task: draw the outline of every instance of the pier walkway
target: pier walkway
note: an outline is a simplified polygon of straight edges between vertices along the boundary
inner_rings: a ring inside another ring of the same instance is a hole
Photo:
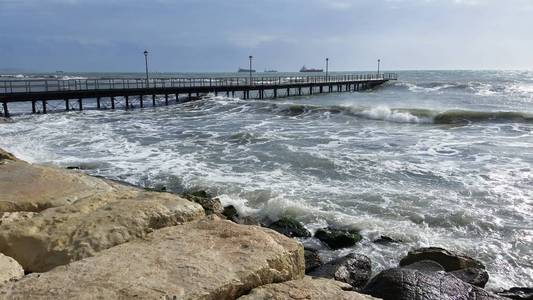
[[[172,103],[180,103],[196,99],[207,94],[222,95],[247,99],[261,99],[308,95],[318,93],[323,93],[357,91],[368,89],[398,78],[395,73],[372,74],[361,74],[317,76],[239,77],[185,78],[152,78],[148,80],[144,79],[118,78],[81,79],[71,79],[67,80],[53,79],[0,80],[0,100],[3,116],[10,117],[10,105],[17,103],[31,103],[31,113],[46,113],[50,111],[84,110],[84,104],[90,103],[94,109],[141,108],[151,104],[153,106],[168,105]],[[56,103],[52,108],[49,102]],[[58,100],[64,105],[57,105]]]

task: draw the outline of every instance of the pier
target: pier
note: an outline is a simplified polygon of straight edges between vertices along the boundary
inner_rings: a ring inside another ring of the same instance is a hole
[[[397,80],[397,75],[393,73],[358,74],[321,76],[240,77],[178,78],[154,78],[148,79],[120,78],[78,79],[63,80],[59,79],[44,79],[0,80],[0,99],[2,115],[6,117],[10,117],[10,106],[16,103],[31,103],[31,111],[28,104],[28,113],[41,113],[87,109],[86,104],[91,104],[91,109],[127,109],[159,106],[187,102],[208,94],[219,95],[244,99],[272,99],[286,97],[310,95],[320,93],[348,92],[365,90],[382,84],[391,80]]]

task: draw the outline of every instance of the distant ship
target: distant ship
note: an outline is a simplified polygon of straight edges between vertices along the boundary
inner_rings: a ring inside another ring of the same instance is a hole
[[[254,73],[257,71],[255,70],[251,69],[253,70],[240,68],[238,70],[239,73],[250,73],[250,72]]]
[[[275,70],[265,70],[264,73],[276,73],[279,71]]]
[[[300,70],[300,72],[323,72],[323,69],[320,69],[308,68],[304,65]]]

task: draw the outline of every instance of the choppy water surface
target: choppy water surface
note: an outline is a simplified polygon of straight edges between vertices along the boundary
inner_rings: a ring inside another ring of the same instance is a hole
[[[312,230],[331,224],[360,228],[365,238],[355,249],[373,258],[376,271],[397,265],[399,259],[413,246],[440,246],[472,255],[485,263],[491,276],[489,287],[533,286],[533,72],[504,72],[428,71],[399,73],[400,80],[368,92],[316,95],[305,97],[262,101],[212,97],[182,105],[130,111],[90,111],[16,117],[16,123],[0,125],[0,146],[29,161],[83,167],[87,172],[147,186],[162,184],[177,192],[191,188],[206,188],[219,195],[224,204],[236,204],[243,214],[259,214],[275,218],[282,214],[294,215]],[[403,244],[381,245],[372,243],[380,234],[403,240]],[[324,255],[340,255],[347,250]]]

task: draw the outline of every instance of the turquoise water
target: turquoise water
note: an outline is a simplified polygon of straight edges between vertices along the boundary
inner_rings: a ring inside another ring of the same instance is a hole
[[[294,215],[312,230],[331,224],[354,227],[362,231],[364,239],[354,250],[371,256],[376,271],[397,265],[399,260],[411,247],[440,246],[476,257],[485,263],[491,276],[489,288],[533,285],[533,72],[493,71],[399,71],[400,80],[369,91],[352,93],[327,94],[262,101],[210,96],[198,101],[180,105],[129,111],[90,111],[43,115],[23,115],[15,117],[16,123],[0,125],[0,146],[29,161],[67,166],[81,166],[86,172],[148,186],[163,185],[177,192],[192,188],[208,189],[219,196],[223,203],[236,205],[242,214],[257,214],[274,218],[284,214]],[[394,245],[379,245],[371,242],[381,235],[385,235],[404,241]],[[323,251],[324,256],[333,257],[354,249],[346,249],[337,252]],[[102,74],[68,74],[73,76],[94,77]]]

